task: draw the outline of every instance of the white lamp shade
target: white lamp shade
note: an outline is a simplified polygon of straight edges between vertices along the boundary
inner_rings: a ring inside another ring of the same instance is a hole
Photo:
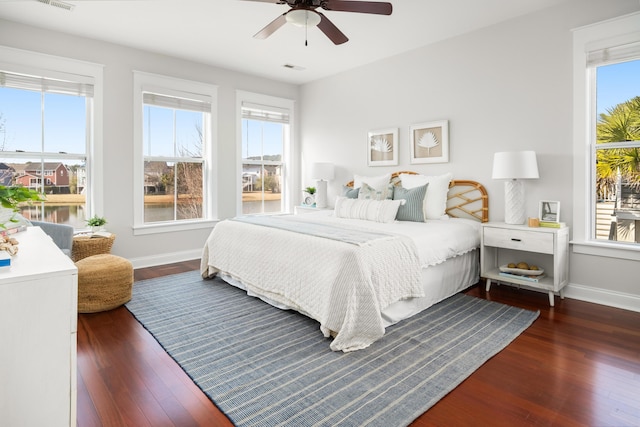
[[[325,180],[332,180],[334,177],[334,165],[331,163],[313,163],[311,169],[312,179]]]
[[[316,26],[320,23],[321,19],[320,15],[316,12],[311,10],[299,9],[293,9],[284,16],[287,22],[300,27],[309,26]]]
[[[534,151],[512,151],[510,152],[496,152],[494,155],[492,179],[535,179],[539,178],[536,154]]]

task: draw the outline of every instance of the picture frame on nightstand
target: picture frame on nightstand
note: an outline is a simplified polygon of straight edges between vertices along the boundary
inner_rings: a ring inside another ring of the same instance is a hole
[[[539,204],[539,217],[540,221],[544,222],[555,223],[560,223],[560,201],[541,200]]]

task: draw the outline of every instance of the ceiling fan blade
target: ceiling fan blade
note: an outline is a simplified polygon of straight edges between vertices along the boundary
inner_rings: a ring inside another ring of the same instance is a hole
[[[317,26],[334,44],[339,45],[344,43],[349,40],[329,19],[320,12],[316,12],[321,17],[321,21]]]
[[[265,39],[271,35],[286,23],[286,19],[285,17],[286,13],[284,13],[267,25],[261,30],[252,37],[259,39]]]
[[[392,4],[385,2],[357,1],[333,0],[327,0],[322,3],[322,8],[326,10],[337,11],[353,12],[386,15],[392,15]]]

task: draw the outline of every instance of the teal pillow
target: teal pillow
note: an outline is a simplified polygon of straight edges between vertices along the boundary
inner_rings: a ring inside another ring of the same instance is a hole
[[[343,189],[342,196],[345,197],[353,199],[357,199],[358,197],[360,188],[354,188],[346,186],[343,186]]]
[[[403,199],[407,202],[399,207],[396,219],[400,221],[405,221],[424,222],[425,220],[423,206],[428,184],[410,189],[406,189],[400,186],[394,187],[393,200],[399,200]]]
[[[385,187],[379,190],[376,189],[370,186],[366,183],[363,183],[359,190],[358,199],[362,199],[366,200],[370,199],[375,200],[389,200],[393,199],[393,190],[394,186],[391,182]]]

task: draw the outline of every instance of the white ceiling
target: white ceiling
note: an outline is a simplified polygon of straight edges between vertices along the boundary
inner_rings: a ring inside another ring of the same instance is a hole
[[[351,40],[340,46],[333,45],[320,30],[314,27],[308,29],[308,46],[305,47],[305,29],[289,25],[282,27],[266,40],[253,39],[253,35],[278,16],[288,10],[288,6],[259,1],[233,0],[64,0],[76,6],[71,12],[32,0],[0,0],[0,18],[40,27],[142,49],[296,84],[301,84],[363,65],[435,42],[568,1],[564,0],[392,0],[393,14],[389,16],[329,11],[321,11]],[[300,70],[284,68],[285,63],[305,68]]]

